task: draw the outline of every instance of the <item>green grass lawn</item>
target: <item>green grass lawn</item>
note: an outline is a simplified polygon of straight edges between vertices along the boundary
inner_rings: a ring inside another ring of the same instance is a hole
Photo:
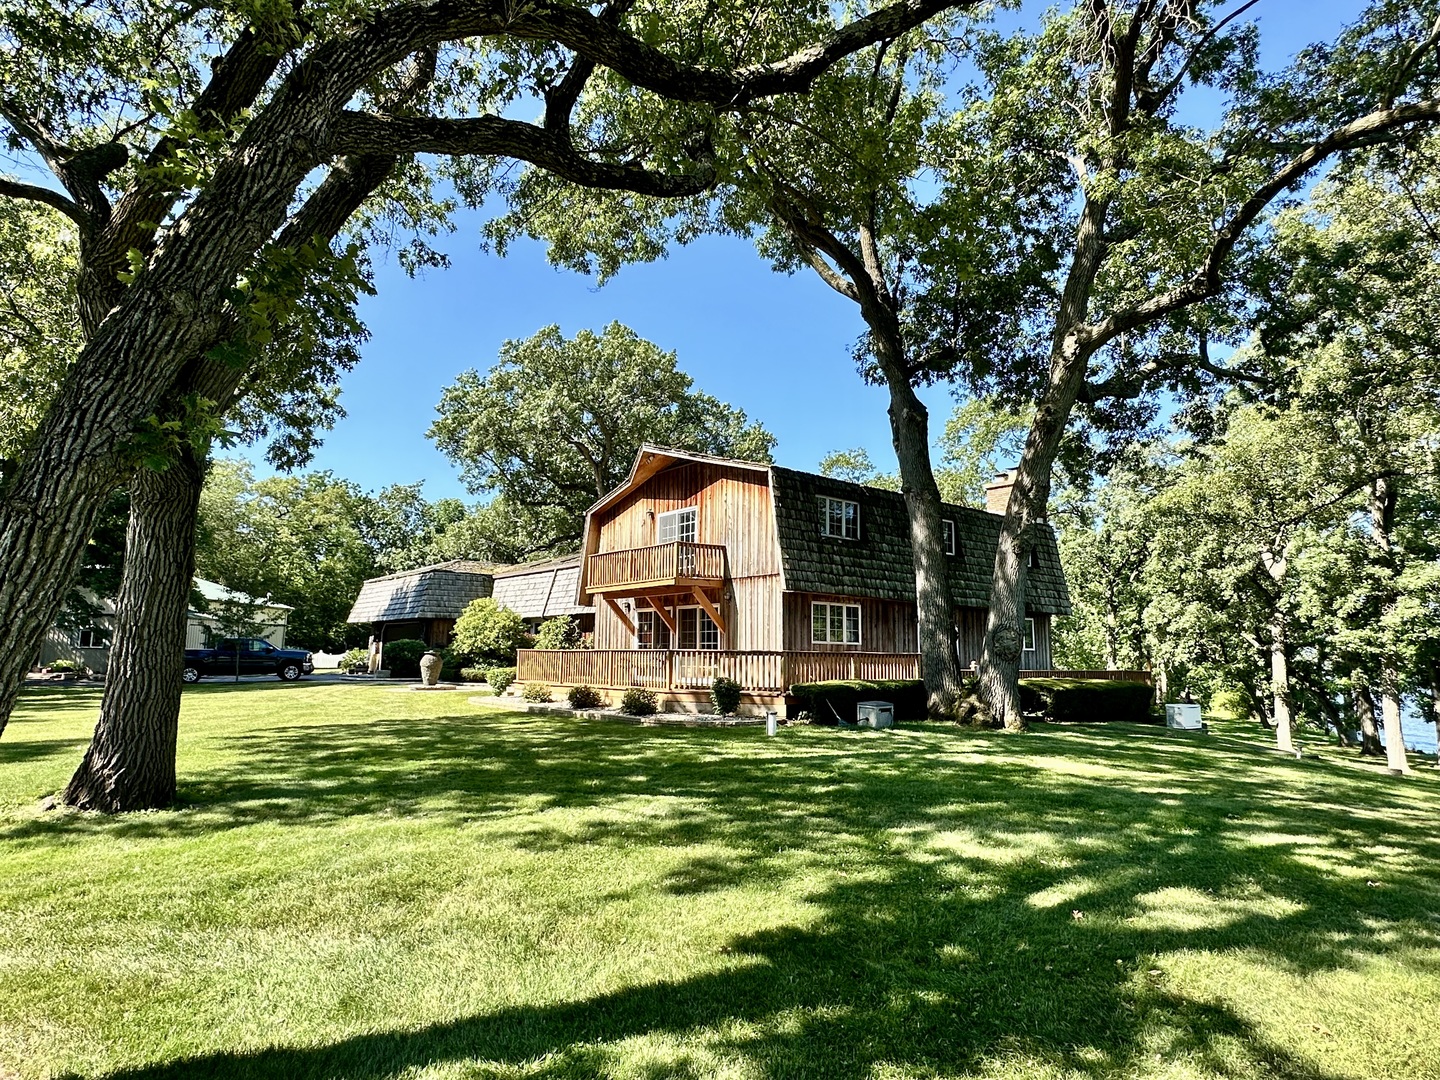
[[[1274,755],[1238,726],[1207,736],[1136,727],[1047,728],[1023,737],[923,725],[893,733],[642,728],[481,710],[460,694],[415,694],[384,687],[277,683],[187,689],[181,736],[179,810],[114,819],[39,809],[79,761],[99,697],[94,690],[30,692],[0,742],[0,1077],[665,1077],[1440,1078],[1440,775],[1394,781],[1333,751],[1301,762]]]

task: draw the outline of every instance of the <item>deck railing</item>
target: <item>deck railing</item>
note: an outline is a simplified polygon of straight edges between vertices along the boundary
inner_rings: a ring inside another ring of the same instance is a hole
[[[652,582],[670,582],[681,580],[724,581],[725,546],[682,542],[664,544],[595,554],[589,557],[587,583],[589,589],[598,591],[619,586]]]
[[[630,650],[520,650],[517,663],[517,680],[562,685],[585,685],[605,689],[624,689],[637,686],[655,690],[708,690],[716,678],[731,678],[749,692],[782,693],[794,684],[839,679],[885,680],[918,678],[919,658],[916,654],[634,649]]]
[[[601,689],[708,690],[717,677],[731,678],[749,692],[782,693],[795,684],[835,680],[880,681],[920,678],[919,655],[902,653],[842,652],[675,650],[520,650],[517,662],[517,679],[522,682],[539,682],[561,686],[586,685]],[[1142,670],[1104,671],[1096,670],[1040,669],[1020,671],[1021,678],[1108,679],[1151,683],[1151,672]]]

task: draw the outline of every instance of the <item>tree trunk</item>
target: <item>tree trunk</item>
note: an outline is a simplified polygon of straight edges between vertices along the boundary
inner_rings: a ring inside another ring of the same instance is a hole
[[[1402,775],[1410,772],[1404,744],[1399,701],[1399,675],[1391,652],[1387,648],[1381,656],[1380,665],[1381,712],[1385,737],[1385,750],[1389,771]],[[1392,537],[1395,511],[1398,503],[1398,490],[1394,481],[1386,477],[1379,477],[1372,482],[1369,494],[1369,506],[1373,539],[1380,550],[1383,563],[1393,579],[1400,570]]]
[[[1440,680],[1430,686],[1430,703],[1432,715],[1432,721],[1435,728],[1437,743],[1435,768],[1440,769]]]
[[[1007,730],[1020,731],[1026,727],[1020,708],[1018,680],[1026,602],[1026,572],[1036,526],[1045,519],[1054,462],[1070,415],[1085,380],[1094,346],[1076,335],[1088,315],[1088,301],[1105,251],[1104,226],[1109,198],[1087,198],[1077,229],[1076,244],[1056,319],[1047,385],[1039,400],[1008,501],[993,564],[988,621],[980,662],[980,693],[984,708],[993,720]]]
[[[1272,614],[1269,626],[1270,632],[1270,658],[1274,722],[1278,749],[1289,753],[1294,751],[1287,650],[1286,621],[1278,607]]]
[[[915,575],[919,648],[927,695],[927,711],[934,717],[956,718],[964,688],[953,636],[954,616],[948,576],[949,570],[944,548],[941,500],[930,457],[927,410],[907,380],[886,378],[890,393],[889,417],[909,520]]]
[[[1397,681],[1397,673],[1387,666],[1382,672],[1381,712],[1383,724],[1385,751],[1388,769],[1395,774],[1407,774],[1411,771],[1407,760],[1402,726],[1400,705],[1398,693],[1393,689]]]
[[[187,446],[178,460],[163,471],[140,469],[133,480],[124,572],[116,606],[116,622],[99,719],[90,747],[64,793],[63,802],[78,808],[114,813],[168,807],[176,791],[176,744],[188,602],[194,572],[197,513],[205,469]]]
[[[1368,686],[1359,683],[1354,692],[1356,711],[1361,733],[1361,756],[1381,756],[1383,751],[1375,718],[1377,706]]]

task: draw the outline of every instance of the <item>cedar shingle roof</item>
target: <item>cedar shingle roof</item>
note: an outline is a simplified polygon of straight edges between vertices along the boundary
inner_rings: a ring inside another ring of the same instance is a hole
[[[390,622],[413,619],[457,619],[472,600],[490,596],[493,588],[493,567],[471,560],[453,560],[448,562],[393,574],[365,581],[347,619],[349,623]]]
[[[775,466],[770,471],[786,589],[791,590],[914,602],[915,580],[907,511],[902,494]],[[942,515],[956,523],[957,555],[950,558],[950,590],[955,606],[987,607],[992,568],[1002,517],[982,510],[946,504]],[[1027,573],[1026,606],[1029,611],[1066,615],[1072,610],[1053,531],[1047,524],[1039,531],[1038,564]],[[823,495],[860,503],[860,538],[856,541],[822,536],[819,499]]]
[[[581,557],[578,552],[569,556],[510,567],[496,572],[493,596],[498,603],[526,618],[548,618],[560,615],[592,614],[595,608],[576,604]]]

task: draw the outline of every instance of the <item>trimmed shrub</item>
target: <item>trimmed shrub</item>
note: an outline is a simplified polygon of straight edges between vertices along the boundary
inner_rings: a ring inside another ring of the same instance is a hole
[[[543,650],[576,650],[584,647],[584,640],[578,621],[568,616],[561,615],[547,620],[541,624],[535,637],[533,648]]]
[[[486,680],[494,690],[496,694],[503,694],[508,687],[513,684],[516,678],[516,667],[498,667],[489,669],[486,673]]]
[[[919,680],[855,681],[837,681],[797,684],[790,686],[789,695],[796,703],[790,715],[797,716],[802,712],[809,713],[813,722],[819,724],[834,725],[839,722],[856,723],[858,702],[875,700],[889,702],[894,706],[896,722],[926,719],[926,695],[923,682]]]
[[[56,673],[77,673],[84,670],[82,665],[76,661],[69,659],[58,659],[51,662],[48,666],[50,671]]]
[[[338,664],[340,672],[348,674],[358,674],[368,671],[368,665],[369,655],[366,649],[356,647],[349,650],[340,657]]]
[[[553,701],[552,689],[547,684],[531,682],[525,684],[522,693],[522,697],[525,701],[533,703],[547,703]]]
[[[459,681],[477,683],[482,683],[486,681],[486,670],[479,667],[467,666],[459,669]]]
[[[710,697],[712,705],[719,714],[729,716],[738,712],[741,696],[741,687],[739,683],[731,679],[720,677],[713,681]]]
[[[514,662],[517,649],[527,644],[529,640],[523,621],[517,613],[501,606],[491,597],[471,601],[454,625],[452,646],[456,651],[472,657]]]
[[[1150,722],[1154,691],[1148,684],[1113,680],[1026,679],[1020,682],[1021,710],[1049,721],[1076,723],[1117,721],[1139,723]]]
[[[633,716],[647,716],[655,714],[658,710],[657,698],[654,692],[648,689],[635,687],[627,690],[624,695],[620,707],[621,712]]]
[[[568,692],[567,698],[571,707],[577,709],[592,709],[600,707],[603,702],[601,694],[590,686],[573,686]]]
[[[393,678],[419,678],[419,662],[429,647],[422,641],[415,639],[399,639],[385,642],[382,649],[382,666],[389,669]]]

